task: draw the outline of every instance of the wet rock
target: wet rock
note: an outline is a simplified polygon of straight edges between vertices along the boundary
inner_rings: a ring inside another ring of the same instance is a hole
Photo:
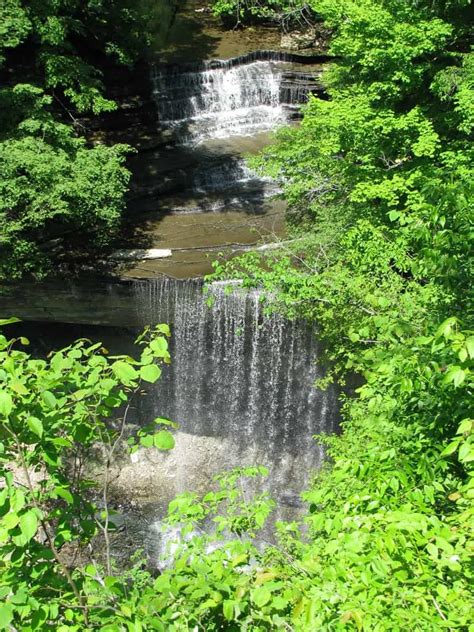
[[[297,51],[310,48],[314,46],[317,36],[315,29],[311,29],[307,31],[295,31],[281,34],[281,47],[288,50]]]
[[[318,23],[310,28],[305,30],[286,32],[282,33],[280,42],[281,48],[291,51],[298,51],[313,54],[322,54],[327,53],[331,31],[322,24]]]
[[[111,254],[111,259],[123,261],[136,260],[153,260],[155,259],[171,257],[172,253],[171,249],[160,249],[153,248],[149,249],[122,249]]]

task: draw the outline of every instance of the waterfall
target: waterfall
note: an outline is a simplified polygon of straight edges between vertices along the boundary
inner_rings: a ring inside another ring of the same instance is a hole
[[[171,347],[172,365],[164,369],[162,379],[153,389],[152,396],[143,400],[141,415],[145,420],[162,415],[179,423],[176,449],[167,456],[169,473],[176,467],[169,496],[194,487],[205,487],[214,473],[236,466],[262,464],[270,468],[269,489],[282,502],[292,504],[306,484],[311,473],[320,463],[321,451],[313,439],[314,433],[335,431],[337,424],[337,395],[333,389],[322,391],[313,387],[322,370],[317,361],[320,348],[314,329],[301,322],[289,322],[277,314],[265,315],[259,292],[223,283],[211,284],[207,295],[202,294],[202,282],[198,280],[177,281],[164,279],[135,283],[137,309],[144,323],[170,322],[172,330]]]
[[[322,461],[322,448],[312,439],[316,433],[335,431],[337,424],[337,394],[334,388],[323,392],[313,387],[321,375],[320,346],[314,329],[301,322],[289,322],[277,314],[266,315],[260,293],[224,283],[212,283],[204,297],[202,281],[162,279],[135,282],[133,303],[137,309],[134,321],[145,325],[163,322],[171,324],[171,365],[163,369],[162,377],[137,404],[137,423],[147,423],[157,417],[166,417],[179,424],[175,448],[168,453],[142,449],[133,455],[134,462],[120,468],[116,485],[123,490],[133,480],[131,493],[149,501],[152,508],[141,535],[151,559],[156,560],[163,543],[158,526],[168,501],[183,491],[207,491],[215,474],[238,466],[265,465],[270,471],[265,487],[278,504],[277,518],[293,519],[300,503],[299,496]],[[269,141],[267,132],[292,120],[299,107],[317,87],[315,77],[297,56],[261,51],[230,60],[155,66],[153,76],[154,98],[163,139],[150,168],[161,210],[174,216],[208,212],[239,212],[246,215],[278,216],[282,209],[273,199],[279,184],[250,170],[242,156],[257,151]],[[231,225],[227,234],[236,239]]]
[[[162,377],[141,404],[139,414],[144,421],[166,416],[179,424],[175,448],[169,453],[138,454],[136,458],[143,484],[151,497],[162,499],[163,505],[178,493],[191,490],[206,491],[211,487],[213,474],[236,467],[265,464],[270,472],[265,487],[279,504],[274,519],[294,519],[299,503],[299,493],[309,484],[312,473],[319,467],[323,456],[322,449],[313,439],[314,434],[336,431],[338,419],[337,392],[332,388],[322,392],[313,386],[322,373],[318,360],[320,348],[315,329],[302,322],[290,322],[277,314],[265,315],[260,292],[246,290],[235,283],[212,283],[207,294],[203,294],[201,280],[178,281],[163,279],[135,283],[135,302],[138,316],[144,324],[170,323],[172,332],[170,344],[172,363],[163,369]],[[156,564],[163,549],[159,511],[154,513],[141,533],[150,559]],[[120,472],[123,480],[138,478],[126,467]]]
[[[267,130],[271,130],[289,120],[292,107],[304,102],[314,86],[314,78],[312,74],[290,71],[296,58],[301,63],[301,57],[267,51],[260,51],[243,57],[222,61],[217,60],[185,66],[163,66],[155,68],[153,79],[155,99],[160,125],[173,129],[181,142],[198,144],[205,140],[250,135]],[[299,79],[291,81],[291,77]]]
[[[320,90],[318,79],[320,71],[315,59],[269,51],[258,51],[232,59],[204,61],[191,64],[155,64],[152,73],[153,95],[156,106],[158,127],[164,141],[156,150],[148,155],[148,162],[144,167],[140,162],[140,171],[134,183],[134,195],[141,211],[152,211],[158,207],[167,213],[178,214],[205,212],[243,211],[248,214],[265,214],[272,206],[270,199],[280,192],[277,183],[259,175],[246,166],[243,156],[257,152],[269,142],[268,132],[289,122],[298,115],[300,104],[306,101],[310,93]]]

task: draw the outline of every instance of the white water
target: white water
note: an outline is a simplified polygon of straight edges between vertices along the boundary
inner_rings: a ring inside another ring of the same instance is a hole
[[[174,281],[165,279],[157,281],[136,282],[136,304],[144,323],[170,322],[172,327],[171,366],[165,370],[152,398],[152,409],[142,409],[143,417],[167,416],[180,424],[180,431],[188,436],[182,447],[188,449],[191,437],[208,438],[213,450],[212,460],[204,462],[210,455],[182,453],[179,444],[171,458],[176,460],[179,472],[174,480],[174,493],[185,491],[203,467],[209,477],[218,470],[248,464],[262,464],[271,468],[270,489],[281,498],[288,497],[292,502],[320,462],[321,453],[312,436],[322,431],[333,432],[337,426],[337,404],[334,390],[321,391],[313,387],[315,380],[322,375],[317,360],[320,351],[315,332],[303,323],[289,322],[278,315],[264,316],[260,294],[236,287],[230,295],[225,284],[214,284],[208,296],[211,307],[201,292],[202,284],[198,281]]]
[[[272,130],[288,121],[288,107],[303,102],[309,91],[295,86],[293,90],[284,80],[287,65],[278,54],[273,54],[274,59],[269,59],[262,60],[243,58],[240,64],[238,59],[225,62],[215,62],[187,70],[176,71],[168,68],[156,69],[154,80],[154,92],[160,124],[175,130],[180,142],[198,144],[209,139],[226,138],[232,136],[248,136],[267,130]]]
[[[312,474],[320,465],[323,453],[313,438],[316,433],[336,431],[338,417],[337,394],[333,389],[323,392],[314,388],[314,383],[322,372],[317,360],[321,352],[315,332],[303,323],[289,322],[276,314],[265,316],[260,293],[236,288],[229,295],[225,284],[217,283],[210,288],[209,305],[202,293],[202,282],[194,280],[181,281],[164,280],[136,282],[135,301],[138,318],[145,324],[170,323],[172,328],[171,351],[172,363],[148,398],[143,399],[139,413],[142,420],[148,421],[156,417],[168,417],[179,424],[175,448],[170,453],[138,454],[136,463],[143,490],[163,505],[177,494],[185,491],[210,489],[213,475],[224,470],[258,464],[268,466],[269,477],[265,487],[278,502],[278,517],[292,519],[299,504],[299,494],[308,484]],[[187,176],[189,191],[183,190],[171,200],[170,212],[191,212],[228,209],[233,206],[254,213],[258,213],[264,199],[277,191],[276,184],[251,172],[236,151],[226,149],[226,139],[235,136],[243,137],[274,129],[290,120],[292,107],[305,100],[309,90],[288,80],[285,56],[265,52],[225,62],[209,62],[191,67],[157,68],[153,80],[160,127],[173,130],[173,142],[190,147],[196,154],[198,166]],[[168,537],[176,538],[175,530],[163,539],[159,527],[159,510],[150,521],[145,536],[147,552],[155,562]],[[125,467],[120,475],[125,480],[135,475]]]

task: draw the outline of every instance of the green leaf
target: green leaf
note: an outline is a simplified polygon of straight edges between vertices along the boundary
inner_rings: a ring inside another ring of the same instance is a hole
[[[0,326],[16,323],[21,322],[19,318],[13,317],[9,317],[11,318],[1,319],[0,320]]]
[[[256,574],[255,585],[258,586],[274,580],[278,575],[276,572],[272,571],[268,571],[266,572],[259,572]]]
[[[78,389],[78,390],[74,392],[72,396],[75,401],[79,401],[83,399],[84,399],[84,397],[90,393],[89,389]]]
[[[154,444],[154,439],[153,435],[146,435],[140,438],[140,442],[143,447],[149,448],[153,446]]]
[[[438,548],[432,543],[428,543],[426,548],[427,548],[428,553],[435,559],[437,559],[438,555]]]
[[[22,382],[15,380],[10,383],[10,388],[14,391],[19,395],[27,395],[29,392]]]
[[[49,441],[54,445],[60,447],[72,447],[72,443],[71,439],[63,437],[56,437],[47,440]]]
[[[459,425],[457,430],[457,434],[459,435],[463,435],[463,434],[472,432],[474,427],[474,420],[467,418],[462,421]]]
[[[0,604],[0,629],[8,628],[13,618],[13,614],[14,610],[13,605],[7,603],[3,603],[5,604]]]
[[[150,347],[154,353],[155,357],[163,358],[167,358],[169,354],[168,353],[168,344],[167,340],[162,337],[159,337],[151,341]]]
[[[459,460],[462,462],[470,462],[474,460],[474,445],[466,441],[461,446],[459,450]]]
[[[465,379],[466,377],[466,373],[464,370],[460,369],[454,374],[453,382],[455,387],[457,387],[461,385]]]
[[[439,327],[436,333],[436,338],[440,337],[441,336],[448,337],[451,333],[454,326],[456,325],[457,321],[456,317],[451,317],[447,319],[439,326]]]
[[[272,600],[272,607],[278,610],[280,610],[284,609],[288,606],[289,602],[289,600],[283,597],[279,596],[274,596]]]
[[[155,435],[153,440],[155,447],[161,450],[169,450],[174,448],[175,444],[175,440],[173,436],[168,430],[162,430]]]
[[[272,596],[270,591],[266,587],[261,587],[256,589],[252,593],[252,599],[258,607],[262,607],[270,601]]]
[[[17,488],[15,494],[13,498],[11,498],[11,506],[13,510],[18,512],[25,506],[26,502],[26,500],[25,495],[21,489]]]
[[[234,618],[234,608],[235,602],[232,600],[224,600],[223,603],[223,612],[224,618],[228,621],[232,621]]]
[[[29,417],[27,420],[27,424],[31,431],[41,438],[43,434],[43,425],[41,421],[37,418],[35,417]]]
[[[459,445],[459,440],[456,440],[452,442],[442,451],[441,456],[447,456],[453,454],[457,449]]]
[[[466,348],[470,358],[474,360],[474,336],[471,336],[467,338],[465,342]]]
[[[178,424],[166,418],[158,417],[154,419],[154,423],[158,425],[160,424],[163,425],[175,428],[179,427],[178,426]]]
[[[5,418],[9,416],[13,408],[13,403],[12,399],[10,395],[4,391],[0,391],[0,414],[5,416]]]
[[[74,501],[73,495],[71,493],[66,487],[56,487],[55,490],[57,496],[63,499],[68,503],[66,504],[72,504]]]
[[[111,367],[114,374],[123,384],[128,385],[132,382],[137,379],[139,375],[135,368],[128,363],[120,360],[113,363]]]
[[[57,401],[56,398],[53,393],[47,390],[43,392],[41,396],[43,400],[47,407],[51,410],[55,409],[57,405]]]
[[[18,525],[19,521],[19,517],[17,513],[13,512],[10,512],[4,516],[2,521],[3,525],[2,526],[8,530],[12,530],[13,529]]]
[[[34,511],[30,511],[21,515],[19,523],[21,531],[23,535],[27,541],[31,540],[37,531],[38,525],[38,521]]]
[[[466,376],[466,372],[460,367],[456,365],[450,367],[447,371],[442,383],[448,384],[452,382],[457,388],[464,380]]]
[[[149,364],[141,367],[140,372],[140,378],[150,383],[155,383],[159,378],[161,374],[161,369],[157,365],[153,364]]]

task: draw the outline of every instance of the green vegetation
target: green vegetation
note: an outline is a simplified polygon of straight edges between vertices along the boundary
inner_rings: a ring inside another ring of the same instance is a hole
[[[212,10],[215,16],[219,16],[227,23],[236,25],[247,24],[258,21],[265,21],[283,24],[287,26],[292,23],[296,23],[300,22],[308,24],[308,18],[312,13],[308,4],[297,0],[213,0],[212,5]]]
[[[147,41],[147,24],[149,20],[145,2],[138,3],[126,0],[111,3],[103,0],[69,0],[33,2],[22,0],[5,0],[0,7],[0,70],[2,77],[0,96],[0,278],[18,277],[25,274],[44,275],[58,265],[66,252],[102,247],[109,243],[118,227],[129,176],[124,166],[126,146],[90,146],[77,134],[82,131],[76,114],[107,112],[115,108],[114,102],[105,98],[101,71],[98,66],[107,55],[121,63],[131,63]]]
[[[217,275],[244,278],[246,284],[266,287],[272,308],[316,322],[327,344],[330,379],[344,380],[348,373],[357,372],[365,381],[344,407],[344,435],[326,440],[333,464],[316,479],[308,494],[310,542],[299,536],[285,542],[297,571],[284,563],[270,569],[285,588],[296,587],[286,623],[298,629],[430,630],[439,629],[472,629],[468,614],[472,601],[474,427],[471,408],[474,343],[470,286],[472,227],[472,140],[474,92],[474,55],[470,52],[468,2],[433,3],[427,2],[316,0],[310,4],[333,31],[331,51],[339,59],[325,75],[330,101],[310,99],[301,128],[282,130],[275,145],[256,161],[257,168],[282,180],[290,207],[294,241],[263,257],[254,253],[216,269]]]
[[[33,358],[17,347],[30,344],[27,339],[8,340],[0,335],[0,473],[2,480],[0,495],[0,629],[43,630],[80,630],[91,627],[104,630],[108,613],[117,623],[115,629],[142,629],[121,627],[115,611],[115,603],[128,598],[128,585],[113,579],[108,534],[113,528],[113,515],[108,506],[110,479],[109,467],[121,448],[121,443],[126,432],[132,452],[140,445],[166,450],[174,446],[173,436],[168,429],[174,423],[158,417],[149,426],[130,435],[129,408],[147,383],[154,383],[161,375],[160,363],[169,361],[167,338],[170,329],[165,325],[160,325],[144,333],[137,341],[142,349],[138,361],[126,356],[108,358],[101,344],[82,340],[53,354],[46,360]],[[87,458],[99,441],[103,449],[103,473],[100,487],[100,502],[94,503],[90,492],[94,484],[82,477]],[[96,554],[90,544],[98,533],[102,534],[105,544],[103,569],[91,564],[82,569],[73,570],[75,558],[86,559]],[[95,593],[106,586],[106,601],[101,601]],[[16,319],[0,321],[3,326]],[[122,617],[127,618],[124,604]]]
[[[344,403],[342,436],[317,438],[326,444],[330,460],[305,494],[309,512],[300,524],[280,524],[276,544],[261,552],[252,543],[273,507],[266,495],[256,493],[251,501],[243,497],[241,476],[258,479],[263,469],[238,470],[219,477],[216,488],[201,498],[187,493],[170,504],[168,524],[181,526],[184,539],[173,555],[173,564],[156,579],[137,566],[124,574],[114,571],[109,559],[71,570],[61,558],[66,543],[87,543],[96,532],[108,533],[109,513],[92,521],[95,509],[77,480],[70,481],[68,455],[88,449],[98,432],[112,451],[125,421],[109,422],[114,410],[141,387],[140,379],[153,382],[160,376],[156,362],[168,359],[164,329],[158,329],[145,346],[139,361],[123,358],[106,359],[99,348],[80,342],[45,361],[34,360],[1,337],[0,408],[3,477],[7,483],[0,496],[2,564],[0,568],[0,628],[28,630],[247,630],[472,631],[474,422],[470,410],[474,353],[469,249],[472,238],[472,149],[474,66],[469,39],[468,1],[312,0],[310,5],[333,31],[331,51],[339,59],[324,76],[331,100],[310,99],[301,127],[281,131],[277,143],[256,161],[260,169],[282,179],[290,206],[294,238],[279,250],[250,255],[216,266],[216,275],[241,278],[268,291],[269,308],[316,322],[327,347],[328,375],[324,383],[358,373],[362,385]],[[138,439],[143,444],[170,449],[174,440],[158,418],[159,431]],[[40,475],[38,484],[18,484],[9,472],[13,460]],[[215,521],[215,531],[204,535],[201,527]]]

